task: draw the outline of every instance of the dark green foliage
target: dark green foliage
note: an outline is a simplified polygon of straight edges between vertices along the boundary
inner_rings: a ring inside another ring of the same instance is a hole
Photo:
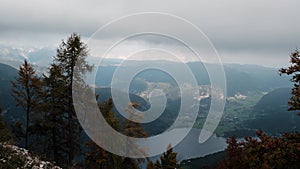
[[[8,129],[7,128],[6,124],[3,118],[1,112],[2,114],[2,110],[0,107],[0,142],[4,142],[10,140],[11,138],[11,136]]]
[[[68,38],[67,42],[63,41],[62,41],[61,45],[58,47],[56,56],[54,59],[54,65],[55,65],[61,68],[61,72],[64,77],[65,82],[69,85],[66,86],[72,85],[73,82],[80,83],[80,82],[84,84],[83,77],[85,73],[92,70],[93,66],[89,65],[86,60],[88,53],[87,45],[82,42],[80,36],[74,33]]]
[[[127,120],[126,118],[124,122],[123,132],[126,136],[138,138],[146,138],[147,134],[140,123],[137,121],[141,121],[143,117],[143,115],[137,113],[135,109],[139,108],[141,104],[132,102],[127,107],[125,111],[128,113],[129,117]],[[130,139],[126,140],[126,147],[125,151],[133,153],[139,156],[143,156],[146,157],[147,155],[147,148],[145,147],[140,147],[134,141],[133,143]],[[129,167],[134,168],[138,168],[138,164],[146,161],[145,160],[144,158],[136,159],[125,157],[124,160],[123,164],[124,168],[128,168]],[[132,120],[134,119],[135,121]]]
[[[35,76],[35,72],[32,67],[26,61],[20,68],[19,75],[20,77],[16,79],[16,82],[12,82],[13,88],[13,94],[18,104],[25,108],[27,113],[25,132],[26,140],[26,148],[28,144],[28,137],[30,136],[29,140],[33,143],[30,149],[48,159],[56,161],[60,165],[64,167],[69,167],[74,165],[74,158],[79,156],[81,152],[81,145],[80,140],[82,135],[81,132],[82,130],[73,107],[72,88],[73,84],[79,85],[85,87],[85,84],[83,80],[85,72],[92,70],[92,67],[85,60],[88,54],[87,46],[82,42],[80,36],[74,33],[58,47],[56,56],[54,57],[54,61],[50,66],[46,75],[43,74],[42,81]],[[22,131],[23,125],[17,122],[13,132],[22,137]]]
[[[102,169],[122,169],[123,157],[118,156],[104,150],[95,143],[92,141],[88,141],[86,144],[88,150],[85,155],[85,167],[87,168]],[[115,130],[120,131],[120,124],[119,120],[115,117],[115,113],[112,111],[113,107],[113,104],[112,99],[108,99],[110,100],[106,101],[99,105],[100,110],[102,114],[105,118],[109,125],[113,127]],[[101,135],[97,136],[101,139]]]
[[[135,109],[141,106],[140,105],[139,103],[130,103],[126,109],[125,111],[129,114],[129,119],[126,119],[124,123],[124,134],[131,137],[143,138],[147,137],[147,133],[143,130],[143,128],[139,122],[136,122],[132,121],[133,119],[136,121],[141,121],[143,117],[143,115],[136,113]]]
[[[62,141],[66,140],[64,135],[65,131],[66,121],[64,117],[66,110],[66,104],[65,106],[67,96],[65,82],[61,72],[61,68],[55,65],[51,65],[49,69],[48,76],[44,75],[43,80],[43,105],[41,109],[40,108],[40,113],[35,115],[34,122],[34,129],[35,133],[42,137],[39,138],[40,143],[42,146],[42,154],[46,155],[47,158],[55,161],[59,164],[66,164],[66,157],[65,146]]]
[[[155,165],[156,169],[182,169],[182,168],[178,162],[177,157],[177,153],[173,152],[173,148],[169,145],[166,152],[163,153],[160,158],[160,161],[156,161]],[[148,165],[149,167],[153,167],[153,164],[150,164],[153,162],[149,162]]]
[[[53,65],[51,67],[54,79],[60,80],[56,86],[55,84],[55,88],[57,96],[52,96],[56,99],[61,98],[59,105],[63,105],[61,108],[60,112],[56,112],[56,108],[52,107],[52,115],[48,116],[52,119],[56,123],[51,125],[62,125],[63,129],[61,131],[57,131],[52,127],[53,134],[60,132],[64,135],[60,140],[62,141],[61,144],[64,148],[66,153],[67,158],[65,163],[69,165],[73,163],[74,157],[80,153],[80,144],[79,142],[81,134],[81,128],[77,119],[73,105],[72,94],[72,88],[73,84],[85,86],[83,79],[85,73],[92,70],[92,66],[89,65],[85,59],[87,58],[88,54],[88,50],[86,45],[81,40],[80,36],[74,33],[66,41],[62,41],[61,45],[58,47],[56,56],[55,56]],[[65,120],[65,124],[58,123],[61,120]],[[57,113],[59,113],[59,117],[57,117]],[[57,101],[53,100],[52,99],[53,103]]]
[[[85,165],[87,168],[106,169],[139,169],[139,163],[144,162],[144,159],[134,159],[126,157],[122,157],[113,154],[104,150],[92,141],[86,143],[88,150],[85,155]],[[112,98],[100,104],[99,107],[101,112],[104,117],[110,126],[119,132],[123,132],[133,137],[144,137],[146,134],[140,125],[129,120],[124,121],[124,128],[121,127],[121,123],[113,111],[113,103]],[[132,151],[131,146],[138,146],[134,143],[128,142],[128,151]],[[140,148],[137,153],[141,153],[145,154],[145,150]],[[128,109],[128,113],[134,113],[133,109],[130,109],[130,112]],[[99,135],[94,137],[101,139],[101,132]]]
[[[200,169],[208,169],[215,168],[219,162],[225,158],[226,154],[225,150],[220,152],[214,153],[215,154],[210,154],[206,156],[193,159],[188,159],[181,162],[181,166],[185,169],[195,169],[193,168]]]
[[[300,110],[300,57],[299,52],[297,49],[290,54],[290,61],[291,65],[287,68],[281,68],[279,71],[281,76],[283,74],[292,75],[291,81],[294,83],[294,86],[291,93],[292,93],[292,97],[291,97],[289,102],[288,103],[290,106],[289,110]],[[300,116],[300,111],[299,114]]]
[[[21,122],[18,121],[16,122],[12,125],[12,129],[13,139],[19,142],[20,142],[23,137],[24,139],[25,133],[23,131],[23,126]]]
[[[156,169],[155,163],[154,163],[151,161],[149,161],[147,165],[146,169]]]

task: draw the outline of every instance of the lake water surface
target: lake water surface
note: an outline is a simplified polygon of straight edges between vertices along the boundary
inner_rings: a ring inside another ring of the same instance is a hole
[[[220,137],[216,137],[216,135],[212,135],[207,141],[201,144],[198,142],[201,129],[198,129],[192,128],[185,138],[178,144],[174,147],[173,148],[174,152],[178,153],[177,154],[177,159],[180,161],[187,159],[189,159],[199,157],[203,157],[210,154],[225,150],[227,146],[226,142],[226,138]],[[173,129],[178,131],[174,132],[179,134],[173,135],[172,134],[172,139],[177,139],[173,137],[179,136],[185,133],[179,133],[182,132],[186,132],[186,130],[182,129]],[[153,146],[150,147],[150,151],[160,146],[151,145]],[[154,156],[156,157],[151,157],[151,160],[155,160],[159,159],[159,156]],[[165,142],[167,140],[161,140],[161,142]]]

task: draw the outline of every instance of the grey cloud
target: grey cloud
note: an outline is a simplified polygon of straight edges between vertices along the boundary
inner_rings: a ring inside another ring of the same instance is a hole
[[[239,0],[223,1],[219,0],[213,1],[206,0],[202,1],[160,1],[156,0],[152,1],[141,0],[123,1],[83,1],[75,0],[71,1],[45,0],[29,0],[25,1],[11,0],[2,0],[0,8],[0,37],[9,39],[9,35],[16,34],[20,34],[30,40],[30,36],[36,34],[49,34],[57,37],[75,32],[79,33],[83,36],[88,37],[99,28],[113,19],[126,15],[138,12],[161,12],[173,14],[185,18],[193,23],[201,29],[212,41],[221,54],[226,53],[238,54],[245,53],[267,53],[275,59],[281,59],[280,55],[274,55],[274,53],[278,53],[282,54],[300,45],[300,22],[297,22],[299,17],[298,8],[300,5],[300,1],[296,0],[267,0],[263,1],[259,0],[243,1]],[[118,39],[118,32],[127,30],[125,25],[102,37],[108,39]],[[144,38],[145,43],[153,43],[172,44],[172,41],[165,41],[161,42],[156,39]],[[187,38],[193,38],[193,35],[186,32]],[[32,41],[36,41],[34,36],[32,36]],[[157,24],[168,24],[166,23],[154,23]],[[61,36],[59,39],[66,38]],[[45,39],[46,43],[49,39]],[[180,30],[180,27],[176,28]],[[25,35],[27,31],[28,35]]]

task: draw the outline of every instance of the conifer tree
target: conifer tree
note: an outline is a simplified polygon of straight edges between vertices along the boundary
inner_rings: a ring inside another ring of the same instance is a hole
[[[160,161],[157,161],[155,164],[156,168],[159,169],[180,169],[183,167],[180,167],[177,159],[177,153],[173,152],[172,146],[170,145],[169,145],[166,152],[163,153],[160,158]]]
[[[291,81],[294,82],[294,87],[292,90],[292,95],[289,102],[288,103],[290,106],[289,110],[300,110],[300,55],[298,50],[294,50],[290,55],[290,61],[291,65],[287,68],[281,68],[279,71],[280,75],[284,74],[291,75],[292,75]],[[299,114],[297,115],[300,115],[300,111]]]
[[[146,169],[156,169],[155,163],[154,163],[151,161],[150,160],[147,164],[147,165]]]
[[[66,139],[64,143],[67,153],[68,158],[67,163],[69,166],[73,161],[74,157],[80,152],[80,146],[79,141],[81,134],[81,128],[77,119],[73,105],[72,92],[72,88],[73,84],[81,85],[85,86],[83,79],[86,72],[92,70],[92,66],[88,64],[86,60],[88,53],[87,45],[82,42],[80,36],[74,33],[66,41],[62,41],[61,45],[57,48],[57,53],[54,59],[54,65],[61,69],[61,76],[65,83],[64,85],[66,90],[65,91],[67,95],[63,102],[66,106],[65,114],[67,118],[67,124],[65,128]]]
[[[41,126],[46,133],[45,139],[47,140],[44,150],[47,157],[55,161],[62,166],[67,162],[64,142],[66,139],[64,133],[66,133],[65,128],[67,124],[64,117],[67,110],[65,103],[67,96],[65,83],[64,78],[61,72],[61,68],[53,64],[49,68],[48,76],[44,75],[43,82],[43,96],[44,102],[42,111],[44,112],[44,116],[40,118]]]
[[[40,100],[39,96],[40,86],[41,85],[40,80],[36,75],[35,71],[31,65],[25,60],[23,64],[20,66],[19,71],[18,73],[19,77],[17,77],[15,81],[11,81],[12,87],[13,87],[12,91],[12,95],[16,101],[17,105],[17,106],[21,106],[25,111],[26,115],[26,121],[25,119],[26,124],[25,131],[25,148],[28,148],[29,134],[29,128],[31,124],[30,118],[34,110],[38,108]]]
[[[132,102],[128,106],[125,111],[129,114],[129,118],[124,121],[124,133],[126,136],[140,138],[146,138],[147,134],[140,123],[136,122],[137,121],[141,121],[144,115],[136,113],[135,109],[140,107],[140,105],[141,104]],[[130,151],[134,153],[139,156],[147,156],[147,151],[146,147],[139,147],[136,143],[131,141],[128,138],[126,145],[126,151]],[[123,164],[125,168],[138,168],[138,164],[142,162],[146,162],[144,158],[136,159],[125,157],[124,160]],[[134,152],[132,151],[137,150]],[[134,119],[135,121],[132,120]]]
[[[88,151],[85,155],[85,164],[87,168],[104,169],[121,169],[122,167],[122,162],[123,158],[117,155],[115,155],[111,153],[104,150],[95,143],[92,141],[90,141],[86,143],[88,150]],[[115,117],[115,113],[113,111],[113,103],[112,99],[108,99],[110,100],[104,102],[99,105],[99,108],[102,114],[108,123],[111,127],[118,131],[120,131],[120,123],[119,119]],[[99,133],[100,134],[99,136],[101,141],[101,133]]]

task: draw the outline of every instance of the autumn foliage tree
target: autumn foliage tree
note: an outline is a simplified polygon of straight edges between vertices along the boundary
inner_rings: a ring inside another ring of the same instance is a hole
[[[239,169],[239,168],[268,169],[274,168],[283,169],[287,168],[294,169],[299,168],[300,164],[300,133],[297,132],[293,133],[285,133],[278,137],[269,136],[260,130],[256,132],[258,138],[246,137],[245,140],[239,141],[234,137],[227,140],[228,146],[226,150],[227,155],[225,159],[218,165],[218,168]],[[290,106],[289,110],[300,110],[300,57],[299,52],[296,50],[291,53],[290,57],[290,61],[291,65],[287,68],[283,68],[279,70],[281,76],[283,74],[292,75],[291,81],[294,83],[294,87],[292,90],[292,96],[288,103]]]
[[[66,40],[62,42],[57,49],[53,62],[50,66],[47,73],[42,76],[41,80],[35,77],[33,68],[26,61],[20,68],[19,75],[20,77],[16,79],[16,82],[12,82],[14,88],[13,93],[18,105],[22,105],[27,111],[27,123],[28,127],[26,127],[26,146],[27,142],[29,125],[31,125],[31,130],[35,136],[35,143],[34,151],[40,153],[50,159],[55,161],[63,167],[69,167],[73,166],[74,158],[81,155],[81,144],[82,130],[77,118],[73,105],[73,84],[82,86],[86,86],[84,79],[85,73],[92,70],[92,66],[88,64],[86,60],[88,53],[87,45],[81,41],[80,36],[74,33]],[[34,113],[32,117],[30,116],[37,104],[38,102],[38,112]]]
[[[130,137],[141,138],[146,138],[148,135],[139,121],[141,121],[143,117],[144,118],[143,114],[137,113],[136,109],[140,108],[140,104],[135,102],[130,102],[132,103],[129,103],[125,110],[128,115],[129,119],[125,119],[123,127],[123,132],[126,136]],[[148,152],[147,151],[147,147],[140,147],[136,142],[132,141],[128,138],[126,141],[126,155],[130,151],[135,154],[142,157],[146,157]],[[123,164],[125,168],[127,168],[131,166],[133,168],[138,168],[138,164],[141,163],[145,162],[145,158],[134,159],[132,158],[125,157],[124,160]]]
[[[226,150],[228,156],[220,163],[219,168],[237,169],[244,168],[262,169],[279,168],[277,169],[289,168],[294,169],[299,168],[300,164],[300,133],[289,133],[285,134],[280,137],[275,137],[269,136],[264,133],[259,129],[256,133],[259,139],[248,137],[243,141],[238,141],[233,137],[227,140],[228,146]]]
[[[33,112],[38,108],[40,100],[39,95],[40,88],[41,84],[40,80],[36,75],[34,68],[25,60],[23,64],[20,67],[18,73],[19,77],[17,77],[15,81],[11,81],[12,87],[13,87],[12,91],[12,95],[15,100],[16,100],[17,106],[18,106],[22,107],[25,111],[26,115],[25,140],[25,148],[28,148],[29,134],[30,123],[31,124],[30,118]]]

